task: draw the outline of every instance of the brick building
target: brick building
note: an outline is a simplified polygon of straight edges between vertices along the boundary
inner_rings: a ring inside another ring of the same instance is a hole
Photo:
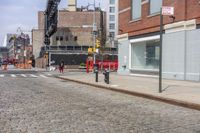
[[[105,27],[106,23],[105,18],[106,13],[99,10],[99,8],[96,8],[95,11],[91,10],[79,9],[76,8],[76,0],[72,0],[67,3],[70,5],[67,10],[59,10],[58,17],[58,26],[57,31],[50,39],[50,60],[54,60],[56,65],[57,64],[59,63],[61,59],[65,60],[66,65],[78,65],[83,62],[85,63],[88,56],[88,48],[94,46],[94,41],[92,31],[93,31],[93,27],[94,19],[96,24],[98,32],[98,36],[103,38],[102,42],[105,42],[104,41],[106,37]],[[34,29],[32,33],[33,49],[33,55],[34,53],[36,59],[42,57],[42,53],[45,49],[43,41],[44,41],[44,13],[45,12],[42,11],[38,12],[38,29]]]
[[[163,77],[165,78],[183,80],[187,80],[200,81],[200,37],[199,39],[200,31],[200,0],[173,0],[175,1],[167,0],[119,0],[119,33],[118,37],[119,57],[119,67],[118,72],[121,74],[129,74],[136,73],[149,74],[158,73],[159,67],[160,33],[160,10],[161,6],[167,6],[174,7],[174,17],[164,16],[163,52],[163,57],[162,55],[163,63],[162,61]]]

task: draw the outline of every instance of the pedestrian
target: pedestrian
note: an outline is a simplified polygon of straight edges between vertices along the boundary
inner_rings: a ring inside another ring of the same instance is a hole
[[[64,61],[62,60],[59,65],[59,69],[60,73],[63,73],[64,71]]]

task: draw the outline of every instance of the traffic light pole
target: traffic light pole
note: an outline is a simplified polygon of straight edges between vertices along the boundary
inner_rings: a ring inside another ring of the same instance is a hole
[[[95,0],[94,1],[94,6],[93,19],[93,48],[95,49],[96,35],[96,27],[97,29],[95,20],[96,19],[95,14]],[[93,57],[94,63],[93,63],[95,66],[96,62],[96,51],[93,51]]]
[[[93,33],[94,35],[93,34],[94,43],[93,41],[94,45],[93,48],[94,46],[93,51],[93,54],[94,64],[96,64],[96,51],[95,52],[94,50],[96,50],[95,44],[96,37],[95,33]]]

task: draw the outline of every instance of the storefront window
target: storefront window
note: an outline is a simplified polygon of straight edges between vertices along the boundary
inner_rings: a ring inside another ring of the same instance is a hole
[[[135,70],[157,70],[159,67],[159,42],[158,40],[154,40],[154,41],[141,42],[132,44],[132,62],[132,69]]]

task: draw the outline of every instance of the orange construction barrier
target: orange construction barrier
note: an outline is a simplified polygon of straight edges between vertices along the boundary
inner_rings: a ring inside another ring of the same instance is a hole
[[[117,71],[118,67],[118,60],[112,60],[114,61],[109,60],[105,60],[101,61],[102,60],[96,60],[96,64],[98,64],[99,70],[103,70],[108,69],[112,71]],[[86,60],[86,71],[87,73],[92,72],[94,68],[94,64],[93,60]]]

